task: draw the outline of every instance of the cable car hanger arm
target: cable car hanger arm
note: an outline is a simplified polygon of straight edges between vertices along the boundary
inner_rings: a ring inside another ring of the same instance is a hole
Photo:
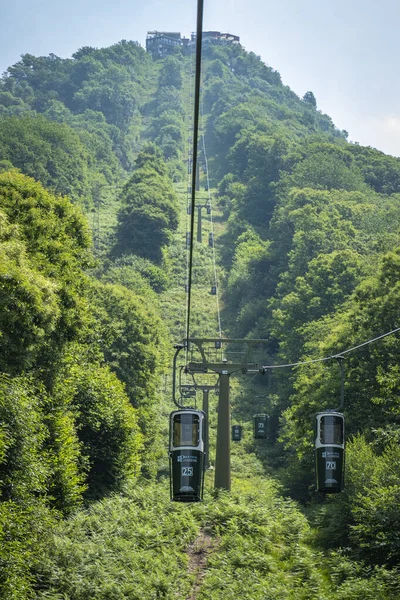
[[[178,356],[181,351],[185,346],[182,344],[177,344],[173,347],[176,349],[173,360],[172,386],[172,398],[175,405],[180,409],[186,408],[183,405],[179,404],[179,403],[176,399],[176,367]]]
[[[344,403],[344,357],[342,356],[338,356],[337,359],[340,367],[341,375],[340,399],[340,403],[339,407],[334,411],[336,412],[340,412],[343,407]]]

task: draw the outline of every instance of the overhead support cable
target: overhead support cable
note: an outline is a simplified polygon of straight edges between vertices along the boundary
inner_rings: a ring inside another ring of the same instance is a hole
[[[214,232],[214,226],[212,205],[211,198],[210,188],[209,173],[208,162],[206,150],[204,130],[204,123],[203,121],[202,141],[204,158],[206,170],[207,187],[208,197],[208,204],[210,207],[210,217],[211,231],[213,239],[215,239]],[[220,311],[219,298],[219,290],[217,274],[216,261],[215,245],[213,241],[212,248],[213,272],[214,278],[214,282],[216,290],[216,305],[217,311],[218,331],[220,339],[222,338],[222,331]],[[204,113],[203,96],[201,99],[201,115],[204,120]]]
[[[190,245],[189,262],[188,290],[187,307],[187,316],[186,339],[189,340],[190,336],[190,317],[191,305],[193,254],[194,228],[195,204],[196,177],[197,175],[197,161],[199,117],[200,93],[201,69],[202,43],[203,7],[203,0],[198,0],[197,7],[196,51],[194,106],[193,141],[192,180],[191,193]]]
[[[274,365],[263,365],[261,369],[262,370],[284,368],[301,366],[315,363],[327,361],[335,359],[341,359],[344,355],[354,351],[360,348],[368,345],[393,334],[400,331],[400,326],[388,332],[371,339],[358,345],[335,354],[320,358],[297,362],[295,363],[290,363]]]
[[[191,181],[192,167],[192,155],[190,151],[190,147],[192,141],[190,137],[191,132],[190,123],[187,130],[188,134],[188,138],[187,140],[188,144],[187,163],[186,167],[187,171],[186,204],[186,233],[190,227],[191,201],[191,190],[189,191],[189,186]],[[187,295],[189,292],[189,247],[186,238],[185,241],[186,264],[185,283],[185,318],[183,334],[184,339],[188,324],[188,308]],[[190,52],[190,62],[189,85],[189,105],[187,113],[190,115],[191,111],[192,83],[193,74],[192,53],[192,46]]]

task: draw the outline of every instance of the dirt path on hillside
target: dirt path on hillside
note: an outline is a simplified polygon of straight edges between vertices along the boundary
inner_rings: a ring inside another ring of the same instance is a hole
[[[188,573],[193,574],[195,578],[191,594],[187,598],[187,600],[196,600],[201,587],[202,581],[205,575],[207,569],[208,555],[218,547],[220,539],[210,536],[206,530],[201,529],[199,534],[195,541],[188,548],[187,553],[189,558]]]

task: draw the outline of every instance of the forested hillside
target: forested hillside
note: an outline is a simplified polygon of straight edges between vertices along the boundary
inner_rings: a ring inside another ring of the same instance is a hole
[[[311,90],[300,99],[262,59],[231,42],[207,42],[203,50],[197,207],[202,208],[202,241],[194,240],[192,335],[264,339],[253,359],[265,367],[304,362],[295,368],[267,369],[265,375],[232,377],[231,402],[236,420],[244,424],[244,440],[232,448],[233,492],[213,490],[212,471],[206,474],[205,503],[194,506],[172,504],[169,499],[167,454],[173,344],[185,338],[188,232],[192,155],[194,53],[190,47],[178,49],[164,59],[155,59],[134,42],[122,41],[108,48],[81,48],[69,59],[24,55],[0,79],[0,568],[0,597],[9,600],[198,598],[396,600],[399,596],[400,409],[398,393],[400,352],[397,333],[362,345],[399,327],[400,287],[400,159],[352,143],[320,110]],[[340,370],[336,360],[318,360],[342,353],[345,358],[346,477],[343,493],[325,498],[315,492],[313,423],[316,412],[339,405]],[[267,412],[274,427],[268,444],[252,440],[252,419],[255,412]],[[216,398],[211,399],[211,464],[215,457]]]

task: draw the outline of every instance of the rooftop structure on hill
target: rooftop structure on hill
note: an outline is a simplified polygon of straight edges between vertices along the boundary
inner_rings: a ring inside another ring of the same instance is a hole
[[[175,48],[189,44],[189,39],[182,37],[181,36],[180,32],[170,32],[148,31],[146,39],[146,51],[152,54],[153,56],[162,57],[172,53]]]
[[[181,36],[180,32],[148,31],[146,39],[146,51],[157,57],[163,57],[173,53],[176,48],[192,45],[196,40],[196,34],[192,32],[190,40]],[[218,31],[207,31],[203,33],[203,42],[216,41],[220,43],[240,43],[240,37],[229,33],[222,33]]]
[[[217,41],[222,43],[227,42],[240,43],[240,37],[230,33],[224,33],[217,31],[203,31],[203,42],[213,41]],[[196,35],[192,33],[192,41],[196,40]]]

